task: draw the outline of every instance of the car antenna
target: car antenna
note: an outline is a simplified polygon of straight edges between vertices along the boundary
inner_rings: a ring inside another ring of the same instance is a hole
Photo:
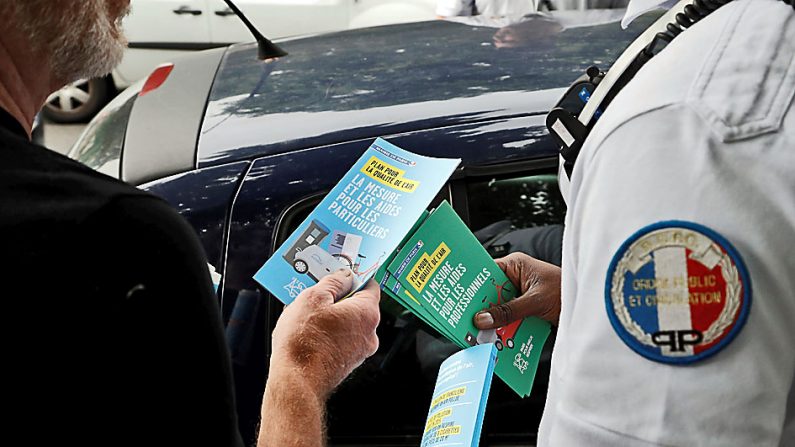
[[[259,32],[255,27],[235,4],[230,0],[224,0],[228,6],[238,17],[253,35],[258,45],[258,60],[267,60],[285,56],[289,54],[272,42]]]

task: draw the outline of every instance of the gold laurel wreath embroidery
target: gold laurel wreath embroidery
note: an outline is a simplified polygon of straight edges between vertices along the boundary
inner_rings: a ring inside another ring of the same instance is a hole
[[[720,315],[716,320],[704,333],[702,345],[710,343],[723,334],[723,333],[735,320],[735,316],[740,304],[741,286],[737,269],[731,261],[728,255],[724,253],[719,263],[721,267],[723,277],[726,283],[726,303]]]
[[[611,297],[615,313],[626,330],[636,339],[645,345],[656,347],[656,345],[652,342],[651,335],[645,332],[631,317],[624,303],[623,287],[624,283],[624,277],[623,273],[628,270],[626,266],[629,256],[630,250],[628,250],[617,265],[614,274],[611,291]]]
[[[738,272],[728,256],[717,244],[713,244],[717,251],[723,253],[719,263],[721,267],[722,275],[726,283],[726,302],[723,309],[716,320],[705,332],[700,345],[709,344],[717,338],[735,321],[735,317],[740,305],[741,285]],[[627,308],[624,303],[623,287],[624,283],[624,273],[628,270],[627,266],[630,250],[629,249],[617,264],[613,277],[611,291],[611,300],[617,317],[627,331],[640,342],[648,346],[657,347],[652,341],[651,335],[645,332],[631,317]]]

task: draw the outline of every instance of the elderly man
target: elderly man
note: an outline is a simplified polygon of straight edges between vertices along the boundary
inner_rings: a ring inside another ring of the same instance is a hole
[[[191,228],[165,202],[29,142],[33,119],[49,93],[76,79],[104,75],[120,60],[126,42],[119,24],[129,7],[129,0],[0,0],[0,242],[4,280],[4,401],[7,438],[24,439],[26,443],[60,443],[72,445],[240,445],[231,380],[230,363],[216,301],[201,247]],[[377,348],[378,288],[373,283],[347,301],[332,304],[352,288],[351,273],[337,272],[302,294],[284,313],[273,334],[270,376],[263,401],[262,446],[323,445],[324,401],[339,382]],[[335,342],[344,332],[347,343],[341,348]]]

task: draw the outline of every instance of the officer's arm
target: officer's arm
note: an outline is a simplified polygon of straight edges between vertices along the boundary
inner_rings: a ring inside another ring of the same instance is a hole
[[[791,173],[793,153],[785,138],[774,132],[724,143],[690,104],[679,104],[648,112],[612,128],[605,126],[594,135],[596,146],[584,149],[574,173],[564,243],[563,298],[559,334],[565,333],[555,346],[563,352],[557,374],[565,374],[565,394],[558,407],[582,409],[577,416],[615,433],[672,445],[685,444],[695,439],[719,444],[750,445],[780,439],[795,374],[795,354],[790,343],[795,337],[795,306],[790,241],[795,240],[795,178]],[[664,411],[664,431],[657,418]]]

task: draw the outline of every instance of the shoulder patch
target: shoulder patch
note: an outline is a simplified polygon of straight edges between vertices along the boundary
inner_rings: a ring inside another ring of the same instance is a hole
[[[745,266],[739,254],[727,240],[714,231],[695,223],[680,221],[664,221],[642,228],[623,243],[611,262],[606,278],[605,297],[608,316],[613,327],[622,340],[637,353],[651,360],[669,364],[688,364],[707,358],[728,345],[743,327],[751,307],[751,283]]]

